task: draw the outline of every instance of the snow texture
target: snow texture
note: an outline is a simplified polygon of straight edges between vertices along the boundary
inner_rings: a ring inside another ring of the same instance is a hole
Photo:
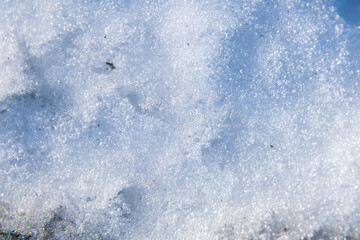
[[[195,0],[146,1],[142,0],[90,0],[84,1],[62,0],[2,0],[0,7],[0,238],[23,239],[306,239],[360,239],[360,1],[226,0],[199,1]]]

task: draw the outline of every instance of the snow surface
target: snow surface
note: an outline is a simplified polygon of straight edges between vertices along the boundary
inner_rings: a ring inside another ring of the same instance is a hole
[[[12,237],[36,239],[342,239],[360,239],[360,1],[300,1],[218,0],[206,1],[84,0],[1,0],[0,12],[0,238]]]

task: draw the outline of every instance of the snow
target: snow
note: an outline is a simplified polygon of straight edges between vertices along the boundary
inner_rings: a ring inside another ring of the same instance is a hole
[[[360,63],[360,6],[358,1],[229,1],[192,1],[94,0],[82,1],[6,0],[0,7],[0,237],[27,237],[31,239],[307,239],[360,238],[360,96],[359,91]]]

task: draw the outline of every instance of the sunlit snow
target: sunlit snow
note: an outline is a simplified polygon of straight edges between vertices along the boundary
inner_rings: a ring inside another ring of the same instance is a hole
[[[61,0],[3,0],[0,5],[0,239],[281,239],[360,239],[360,1],[222,0],[203,1],[189,0],[150,1],[140,0],[95,0],[81,1]]]

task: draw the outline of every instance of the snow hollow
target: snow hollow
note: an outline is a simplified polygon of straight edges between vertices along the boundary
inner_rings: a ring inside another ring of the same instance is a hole
[[[297,239],[360,239],[360,5],[358,1],[228,0],[197,1],[193,0],[146,1],[142,0],[90,0],[84,1],[62,0],[2,0],[0,7],[0,238],[5,239]]]

